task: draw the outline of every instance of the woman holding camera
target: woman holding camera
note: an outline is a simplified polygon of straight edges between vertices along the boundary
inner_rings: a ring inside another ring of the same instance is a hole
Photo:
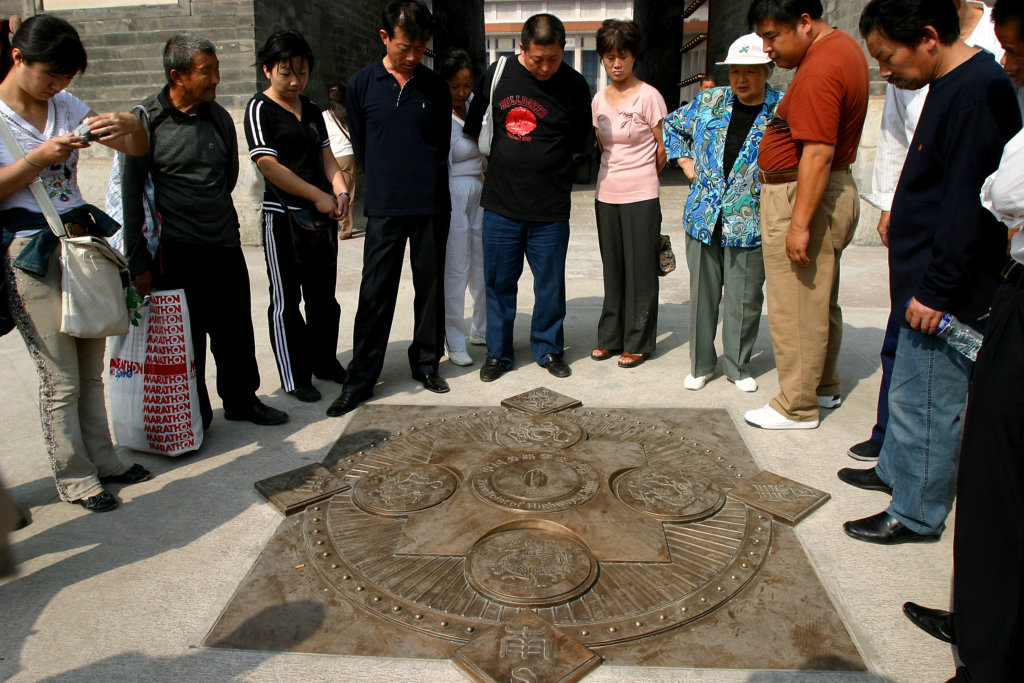
[[[117,508],[118,502],[103,486],[108,483],[130,484],[148,480],[152,475],[139,465],[126,466],[115,453],[109,433],[102,382],[105,338],[77,338],[61,333],[61,288],[60,241],[51,231],[28,185],[39,180],[65,225],[72,224],[72,231],[107,236],[119,227],[110,218],[84,201],[76,181],[79,152],[93,140],[119,151],[139,156],[147,151],[146,135],[139,120],[127,112],[99,114],[65,90],[75,76],[87,67],[87,55],[76,30],[65,20],[43,13],[25,20],[11,39],[10,68],[0,83],[0,115],[22,149],[12,149],[0,142],[0,221],[9,256],[4,265],[14,285],[8,297],[12,312],[40,376],[40,410],[46,447],[61,499],[99,513]]]

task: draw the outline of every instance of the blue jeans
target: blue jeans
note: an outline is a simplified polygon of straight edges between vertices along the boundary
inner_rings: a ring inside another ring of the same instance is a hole
[[[893,488],[892,501],[887,511],[915,533],[936,535],[943,531],[952,500],[951,491],[962,427],[962,414],[966,401],[972,362],[935,335],[923,334],[904,326],[900,329],[889,394],[889,422],[876,470],[879,477]]]
[[[535,360],[541,363],[545,354],[562,354],[564,349],[563,325],[566,309],[565,265],[569,236],[569,220],[546,223],[515,220],[490,211],[484,211],[482,236],[487,307],[487,356],[498,358],[507,369],[514,364],[513,333],[519,279],[522,273],[524,254],[533,274],[535,302],[531,325],[531,350]]]

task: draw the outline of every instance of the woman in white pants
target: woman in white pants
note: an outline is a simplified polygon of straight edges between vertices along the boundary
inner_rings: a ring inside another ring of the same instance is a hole
[[[454,365],[469,366],[474,362],[467,352],[467,343],[484,344],[486,317],[486,300],[483,269],[482,236],[483,209],[480,202],[486,160],[480,153],[475,141],[462,135],[464,121],[475,82],[473,64],[467,52],[458,48],[447,51],[439,72],[448,83],[452,98],[452,117],[451,150],[449,158],[449,180],[452,208],[447,244],[444,281],[445,295],[445,332],[449,359]],[[472,323],[467,333],[465,318],[465,293],[468,288],[473,301]]]

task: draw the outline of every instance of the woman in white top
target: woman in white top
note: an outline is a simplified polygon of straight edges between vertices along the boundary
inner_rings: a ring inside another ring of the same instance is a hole
[[[449,181],[452,205],[451,220],[447,243],[444,281],[445,295],[445,330],[449,359],[454,365],[469,366],[474,362],[467,352],[467,342],[483,345],[486,328],[486,299],[483,269],[482,234],[483,209],[480,204],[486,160],[480,153],[475,141],[462,135],[463,125],[476,78],[469,54],[462,49],[451,49],[446,54],[440,69],[441,76],[448,82],[452,98],[452,127],[449,163]],[[467,286],[473,301],[472,321],[468,333],[465,322],[465,295]]]
[[[329,85],[329,106],[323,112],[331,149],[341,171],[343,180],[350,196],[350,204],[355,201],[356,191],[355,187],[357,166],[348,127],[347,111],[345,107],[346,86],[339,83]],[[339,223],[339,239],[345,240],[352,237],[354,224],[353,215],[351,209]]]
[[[39,179],[65,225],[73,224],[72,231],[107,236],[119,227],[110,218],[84,201],[77,184],[78,151],[89,146],[85,138],[73,132],[84,122],[88,124],[90,138],[118,151],[140,156],[147,151],[147,137],[138,118],[128,113],[99,114],[65,90],[75,75],[86,70],[87,56],[76,30],[66,20],[43,14],[26,19],[13,37],[8,71],[0,84],[0,114],[22,149],[11,149],[0,143],[0,221],[9,256],[3,264],[14,285],[8,297],[14,319],[35,362],[40,379],[40,406],[43,432],[60,499],[99,512],[115,509],[119,502],[103,488],[106,483],[132,484],[148,479],[152,475],[139,465],[126,466],[114,451],[109,433],[102,382],[105,340],[78,338],[61,333],[61,289],[60,242],[50,229],[28,185]]]

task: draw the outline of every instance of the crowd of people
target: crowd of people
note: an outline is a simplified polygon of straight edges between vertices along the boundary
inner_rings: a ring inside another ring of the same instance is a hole
[[[672,161],[691,183],[682,219],[691,296],[687,390],[700,391],[716,374],[715,336],[721,316],[724,375],[742,392],[758,391],[749,366],[765,303],[779,381],[779,393],[744,417],[751,426],[773,430],[817,428],[821,411],[840,406],[840,262],[858,224],[861,196],[882,211],[877,230],[889,253],[891,312],[881,352],[883,374],[872,438],[850,447],[850,456],[874,466],[839,471],[842,482],[892,497],[884,512],[843,525],[851,538],[884,545],[938,540],[957,492],[953,611],[905,605],[909,618],[937,637],[957,642],[962,663],[955,680],[1008,680],[1022,654],[1018,621],[1024,577],[1024,407],[1013,389],[1024,380],[1024,236],[1006,230],[1024,224],[1022,109],[1024,102],[1024,1],[997,0],[993,8],[966,0],[871,0],[860,17],[860,35],[888,83],[871,190],[860,195],[852,173],[867,115],[870,76],[865,52],[854,37],[828,24],[820,0],[752,0],[746,20],[755,32],[736,38],[720,66],[728,67],[728,86],[706,79],[694,100],[670,112],[661,93],[636,75],[645,40],[633,20],[604,20],[595,41],[609,81],[592,97],[586,79],[564,62],[565,28],[556,16],[539,13],[524,22],[519,52],[481,71],[468,52],[456,48],[438,57],[436,71],[421,63],[434,28],[431,12],[418,0],[391,0],[381,16],[382,58],[329,87],[324,111],[303,93],[316,59],[309,43],[295,30],[274,32],[255,56],[268,85],[245,108],[244,129],[250,157],[263,178],[262,239],[270,285],[269,336],[283,391],[302,402],[321,400],[314,378],[342,385],[326,415],[343,416],[371,397],[382,371],[408,241],[414,293],[410,374],[430,392],[449,392],[439,364],[473,365],[470,345],[487,347],[478,377],[490,383],[514,368],[513,331],[524,258],[534,275],[531,358],[558,379],[573,372],[564,357],[565,277],[574,164],[595,138],[601,156],[594,206],[605,294],[590,358],[633,369],[654,355],[657,338],[661,212],[658,174]],[[131,111],[99,114],[65,89],[87,66],[85,47],[68,21],[43,13],[5,27],[0,116],[20,147],[0,144],[0,220],[3,226],[5,302],[38,370],[43,433],[60,499],[100,513],[119,506],[104,484],[145,482],[151,473],[121,459],[111,442],[102,392],[104,339],[83,339],[60,332],[61,249],[30,186],[40,183],[70,232],[108,236],[119,226],[84,199],[77,185],[78,152],[94,140],[121,153],[123,229],[130,278],[138,294],[180,287],[189,304],[203,427],[214,419],[204,374],[208,338],[225,419],[278,426],[290,417],[260,400],[248,277],[231,193],[238,177],[238,140],[230,115],[215,101],[220,69],[214,43],[193,34],[176,34],[163,49],[166,85]],[[344,368],[336,356],[341,309],[335,296],[338,240],[352,237],[356,166],[365,174],[363,261],[350,364]],[[163,228],[155,255],[143,233],[148,181]],[[954,343],[958,330],[985,334],[977,359]],[[775,67],[797,70],[785,92],[768,84]],[[0,574],[4,569],[3,535],[14,518],[0,497]],[[219,307],[209,290],[233,302]],[[473,304],[467,327],[466,290]]]

